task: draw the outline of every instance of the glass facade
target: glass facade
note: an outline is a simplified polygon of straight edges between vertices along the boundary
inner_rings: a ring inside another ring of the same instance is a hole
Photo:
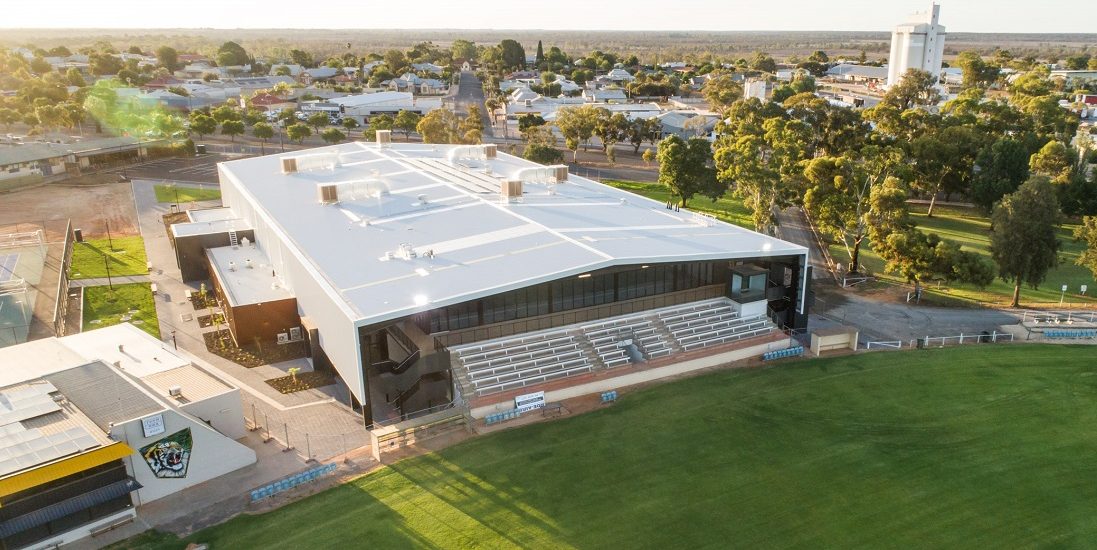
[[[595,272],[588,275],[567,278],[503,293],[430,311],[415,318],[421,328],[430,333],[459,330],[489,324],[583,308],[701,287],[728,281],[728,261],[667,264],[656,264]]]

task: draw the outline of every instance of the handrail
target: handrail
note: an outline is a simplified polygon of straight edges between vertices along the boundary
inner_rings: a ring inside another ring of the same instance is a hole
[[[419,350],[418,347],[404,331],[394,324],[389,326],[385,329],[404,350],[409,355]]]

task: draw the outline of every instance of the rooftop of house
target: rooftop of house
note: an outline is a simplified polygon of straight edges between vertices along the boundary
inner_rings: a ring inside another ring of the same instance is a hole
[[[220,165],[227,206],[244,199],[251,205],[242,207],[272,226],[286,248],[309,265],[323,287],[350,319],[364,323],[380,322],[439,307],[617,265],[807,254],[806,248],[697,214],[667,210],[664,204],[572,175],[557,183],[558,168],[543,166],[481,146],[466,146],[393,143],[388,145],[354,142],[309,150],[231,161]],[[521,196],[509,198],[503,193],[506,180],[521,180]],[[269,271],[257,266],[257,293],[270,288]],[[321,202],[321,186],[336,190],[337,199]],[[294,158],[296,170],[284,173],[282,159]],[[230,260],[216,248],[212,256],[221,265]],[[265,256],[252,261],[267,265]],[[240,272],[242,259],[234,259]]]

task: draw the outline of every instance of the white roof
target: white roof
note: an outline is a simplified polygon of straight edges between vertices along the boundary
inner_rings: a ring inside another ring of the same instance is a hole
[[[501,152],[495,160],[460,160],[471,147],[394,143],[388,149],[360,141],[310,150],[221,163],[222,183],[240,189],[226,197],[247,197],[261,218],[275,227],[285,246],[312,266],[325,289],[360,324],[383,322],[418,312],[616,265],[806,254],[806,248],[692,213],[668,211],[664,204],[572,175],[562,184],[537,183],[532,175],[518,171],[542,166]],[[501,180],[521,177],[526,182],[520,203],[500,202]],[[280,157],[302,157],[297,166],[326,163],[328,167],[282,174]],[[324,205],[317,200],[320,184],[343,186],[339,203]],[[446,160],[452,151],[457,161]]]
[[[206,249],[211,265],[230,304],[235,306],[268,302],[293,298],[292,294],[285,288],[273,269],[268,258],[254,243]]]
[[[353,95],[329,99],[328,102],[348,107],[356,107],[366,105],[388,102],[399,101],[413,101],[413,94],[408,92],[384,91],[375,93]]]

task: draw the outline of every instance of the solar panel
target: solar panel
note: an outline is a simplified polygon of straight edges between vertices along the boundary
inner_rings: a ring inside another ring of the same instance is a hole
[[[0,476],[51,461],[99,446],[98,442],[85,428],[77,426],[54,434],[44,434],[37,428],[13,433],[5,436],[0,436]]]
[[[17,389],[0,392],[0,426],[3,426],[62,410],[59,406],[49,394],[58,390],[53,385],[47,382]]]

